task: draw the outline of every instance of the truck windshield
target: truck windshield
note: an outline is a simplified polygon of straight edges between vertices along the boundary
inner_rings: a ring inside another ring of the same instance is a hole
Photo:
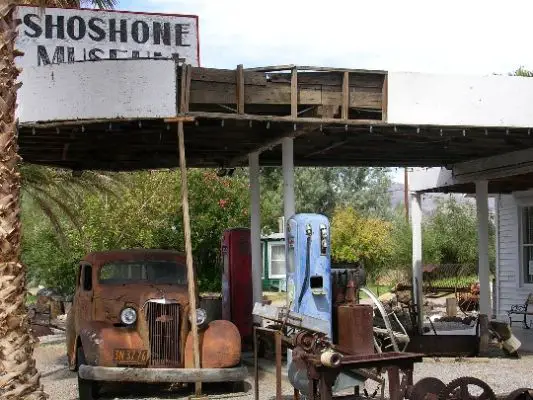
[[[118,261],[105,264],[100,270],[99,278],[99,282],[103,284],[114,284],[138,282],[143,282],[157,284],[168,284],[187,285],[186,270],[184,266],[174,261],[137,260],[135,261]]]

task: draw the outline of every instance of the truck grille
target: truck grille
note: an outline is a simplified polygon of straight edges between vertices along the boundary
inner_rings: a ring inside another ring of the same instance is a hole
[[[149,330],[149,337],[151,354],[149,364],[154,367],[180,367],[179,346],[179,317],[180,315],[178,302],[169,304],[157,301],[150,301],[145,304],[145,315]]]

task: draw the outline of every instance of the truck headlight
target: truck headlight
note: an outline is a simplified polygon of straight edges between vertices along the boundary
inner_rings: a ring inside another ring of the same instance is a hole
[[[135,323],[137,319],[137,313],[135,309],[130,307],[126,307],[121,311],[120,316],[121,322],[126,325],[131,325]]]
[[[203,325],[206,322],[207,318],[207,313],[204,309],[200,308],[197,308],[196,311],[196,325],[199,326]]]

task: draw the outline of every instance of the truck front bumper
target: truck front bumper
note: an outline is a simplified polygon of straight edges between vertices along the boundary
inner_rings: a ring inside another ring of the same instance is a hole
[[[87,380],[97,381],[118,382],[170,383],[191,383],[199,381],[204,382],[231,382],[242,381],[246,379],[248,375],[248,369],[243,365],[231,368],[140,368],[118,367],[101,367],[97,366],[81,365],[78,372],[80,378]]]

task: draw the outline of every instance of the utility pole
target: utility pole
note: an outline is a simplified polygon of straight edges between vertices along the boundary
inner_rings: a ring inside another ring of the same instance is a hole
[[[404,197],[405,213],[407,222],[409,222],[409,189],[408,174],[408,170],[406,166],[404,169]]]

